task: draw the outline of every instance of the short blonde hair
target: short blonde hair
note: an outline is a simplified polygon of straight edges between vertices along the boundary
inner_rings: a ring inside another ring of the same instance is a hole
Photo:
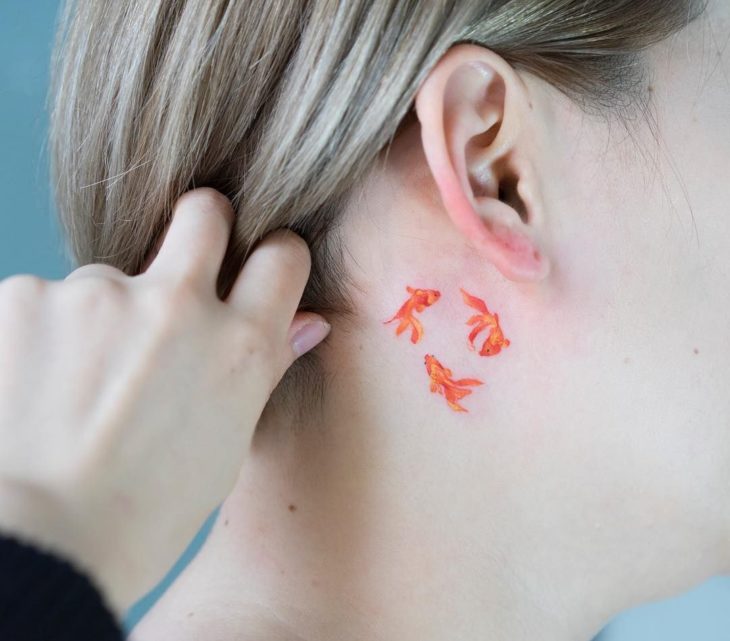
[[[588,109],[623,110],[640,101],[643,73],[639,52],[682,28],[703,9],[703,2],[686,0],[192,0],[67,0],[61,15],[52,68],[50,144],[53,191],[71,259],[78,264],[106,262],[134,275],[170,216],[175,199],[192,187],[212,186],[231,198],[237,217],[218,283],[218,295],[225,298],[248,253],[263,235],[279,227],[289,227],[307,239],[312,253],[312,273],[299,308],[321,313],[336,323],[355,316],[337,228],[345,203],[410,113],[417,87],[442,55],[455,43],[468,42],[490,48],[514,65],[546,80]],[[314,351],[295,363],[273,394],[267,410],[284,406],[301,411],[298,421],[321,404],[326,376]]]

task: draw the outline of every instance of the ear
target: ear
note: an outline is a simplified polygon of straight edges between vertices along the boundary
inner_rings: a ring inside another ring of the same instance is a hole
[[[529,130],[535,119],[527,86],[511,66],[493,52],[477,45],[459,44],[451,48],[440,60],[420,87],[416,99],[416,111],[420,124],[425,156],[439,190],[445,209],[455,225],[469,241],[509,279],[522,282],[535,282],[544,279],[550,271],[550,265],[538,236],[536,225],[542,218],[539,210],[541,205],[535,168],[537,156]]]

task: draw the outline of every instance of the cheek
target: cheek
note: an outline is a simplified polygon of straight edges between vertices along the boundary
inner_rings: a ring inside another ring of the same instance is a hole
[[[678,295],[665,301],[666,307],[680,303],[675,315],[683,320],[687,335],[692,335],[695,342],[704,344],[705,349],[698,345],[705,370],[719,376],[726,383],[730,382],[727,371],[730,366],[730,359],[723,356],[728,353],[730,334],[727,322],[730,316],[730,182],[726,179],[730,171],[730,129],[726,125],[730,86],[726,81],[721,87],[716,73],[706,78],[704,90],[684,96],[664,108],[662,124],[662,186],[665,193],[656,195],[664,205],[664,215],[672,221],[666,241],[667,249],[663,265]]]

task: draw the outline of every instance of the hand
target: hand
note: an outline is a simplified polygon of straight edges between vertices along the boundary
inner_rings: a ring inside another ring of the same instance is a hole
[[[31,275],[12,276],[0,284],[0,527],[66,555],[95,577],[118,613],[158,581],[177,558],[210,512],[223,500],[235,483],[261,412],[278,381],[298,355],[289,342],[296,331],[316,320],[309,348],[323,339],[330,327],[313,313],[295,313],[309,274],[310,256],[305,242],[291,231],[272,232],[251,254],[225,303],[217,297],[215,285],[234,215],[227,198],[207,187],[186,193],[175,205],[174,216],[157,256],[140,276],[130,277],[109,265],[93,264],[80,267],[62,281],[46,281]]]

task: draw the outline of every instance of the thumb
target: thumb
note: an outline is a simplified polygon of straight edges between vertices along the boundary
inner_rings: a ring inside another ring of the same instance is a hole
[[[290,358],[287,367],[302,355],[314,348],[329,334],[331,327],[323,317],[317,314],[310,312],[298,312],[295,316],[290,326],[287,336],[287,341],[290,346],[291,350]]]

